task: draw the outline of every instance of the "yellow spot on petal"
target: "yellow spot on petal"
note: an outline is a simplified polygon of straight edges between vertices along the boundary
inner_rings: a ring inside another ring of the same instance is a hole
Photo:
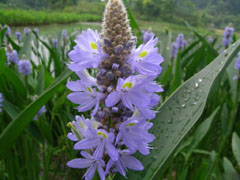
[[[104,133],[99,131],[96,133],[100,136],[104,136],[104,138],[105,138],[109,137]]]
[[[86,87],[89,92],[92,93],[93,92],[91,88],[90,87]]]
[[[127,88],[125,87],[129,88],[132,88],[133,87],[133,83],[131,82],[127,82],[123,84],[123,88]]]
[[[137,123],[130,123],[126,125],[126,127],[133,126]]]
[[[97,44],[93,42],[91,42],[90,45],[92,49],[97,50]]]
[[[142,51],[139,55],[139,57],[143,58],[149,53],[146,51]]]

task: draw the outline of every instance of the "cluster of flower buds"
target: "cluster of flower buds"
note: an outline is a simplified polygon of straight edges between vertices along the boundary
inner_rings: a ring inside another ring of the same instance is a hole
[[[238,74],[233,77],[234,80],[239,79],[240,75],[240,52],[238,52],[238,54],[235,64],[235,68],[238,72]]]
[[[9,65],[12,61],[12,63],[17,64],[18,64],[19,60],[17,51],[16,50],[12,50],[8,45],[8,51],[6,52],[7,62]]]
[[[173,42],[172,45],[171,57],[172,59],[176,57],[178,53],[179,48],[181,50],[182,50],[186,47],[187,43],[185,39],[184,38],[184,34],[178,34],[176,41],[177,42]]]
[[[143,43],[145,44],[150,40],[155,37],[155,35],[152,31],[152,28],[149,28],[147,31],[143,30],[142,31],[142,35]]]
[[[21,33],[17,31],[16,33],[15,31],[15,35],[18,41],[19,44],[21,40]]]
[[[111,175],[118,172],[125,177],[127,169],[137,170],[137,171],[145,169],[140,161],[133,157],[133,154],[138,151],[145,156],[150,153],[150,143],[154,140],[154,136],[147,131],[154,125],[148,121],[155,118],[156,111],[153,110],[159,103],[160,96],[154,93],[163,91],[162,87],[153,80],[160,74],[162,69],[160,65],[163,61],[163,57],[159,54],[156,46],[158,39],[153,37],[145,44],[136,47],[136,37],[132,36],[131,28],[129,26],[126,10],[121,0],[109,0],[104,15],[103,30],[100,35],[95,31],[88,29],[76,38],[76,45],[72,51],[70,51],[69,56],[72,61],[68,67],[77,74],[80,80],[67,82],[67,87],[73,92],[67,96],[69,100],[79,105],[77,108],[78,112],[84,112],[93,109],[91,114],[88,119],[83,116],[76,116],[75,121],[68,123],[72,131],[68,135],[69,139],[76,142],[74,146],[74,150],[81,150],[81,158],[73,159],[66,164],[73,168],[89,168],[84,175],[86,180],[92,179],[97,170],[101,180],[104,180],[106,175]]]
[[[23,75],[27,76],[32,73],[32,67],[30,61],[26,59],[25,55],[23,55],[22,60],[21,59],[18,63],[18,72],[23,74]]]
[[[235,31],[233,27],[232,27],[226,26],[228,27],[225,27],[224,33],[223,37],[224,36],[222,41],[222,45],[226,48],[230,45],[232,44],[232,39],[234,34],[234,30]]]
[[[27,27],[25,27],[24,30],[24,34],[27,35],[31,32],[31,29]]]
[[[2,112],[2,104],[3,100],[2,93],[0,93],[0,112]]]

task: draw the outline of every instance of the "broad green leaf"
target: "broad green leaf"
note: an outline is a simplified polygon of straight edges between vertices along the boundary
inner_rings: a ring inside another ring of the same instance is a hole
[[[199,125],[194,134],[194,135],[191,145],[189,149],[189,153],[191,153],[198,145],[207,133],[210,128],[212,122],[216,115],[219,110],[219,108],[217,108],[210,116]]]
[[[140,172],[134,171],[129,171],[128,178],[133,179],[149,180],[157,178],[159,174],[163,169],[164,165],[180,143],[195,124],[203,112],[210,89],[216,78],[222,74],[231,61],[237,54],[240,49],[240,40],[226,50],[207,66],[202,70],[184,83],[165,101],[160,108],[155,120],[153,120],[154,125],[150,131],[155,135],[156,139],[153,143],[154,148],[149,155],[145,156],[138,155],[138,159],[142,162],[144,166],[144,170]],[[119,175],[117,175],[115,179],[124,179]]]
[[[16,118],[19,112],[18,108],[16,107],[12,104],[6,100],[4,100],[3,103],[3,107],[4,109],[11,118],[12,120]]]
[[[43,92],[44,88],[44,73],[45,71],[43,65],[40,71],[37,83],[37,88],[36,86],[35,94],[39,95]]]
[[[223,163],[224,170],[225,174],[224,172],[225,179],[230,179],[228,180],[233,179],[237,179],[237,173],[231,162],[225,157],[224,156]]]
[[[25,37],[24,43],[19,52],[19,58],[21,59],[23,54],[24,55],[25,55],[27,59],[31,59],[31,35],[30,33],[26,36]]]
[[[65,70],[50,86],[50,87],[45,90],[39,97],[38,99],[30,104],[12,121],[3,131],[0,136],[0,159],[4,158],[5,153],[9,151],[10,148],[14,143],[18,137],[23,131],[28,124],[30,123],[33,118],[44,104],[52,97],[60,85],[70,76],[72,72],[69,70]]]
[[[6,63],[6,54],[4,53],[6,53],[4,49],[2,47],[0,50],[0,74],[2,72]]]
[[[234,156],[237,161],[239,168],[240,166],[240,139],[236,132],[234,132],[232,138],[232,149]]]

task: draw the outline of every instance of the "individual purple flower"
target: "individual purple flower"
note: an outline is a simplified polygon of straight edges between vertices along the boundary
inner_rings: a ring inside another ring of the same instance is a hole
[[[37,35],[39,34],[39,30],[36,26],[33,30]]]
[[[149,31],[147,31],[143,30],[142,33],[143,43],[146,44],[147,42],[155,37],[155,34],[153,32]]]
[[[58,39],[54,38],[52,40],[52,46],[55,48],[59,47],[58,46]]]
[[[75,72],[80,71],[83,69],[90,68],[97,68],[97,67],[101,60],[105,55],[105,53],[101,50],[100,45],[100,38],[98,32],[90,29],[86,30],[88,31],[83,31],[82,34],[77,37],[76,41],[76,45],[73,50],[69,52],[69,56],[72,61],[72,63],[68,65],[70,69]]]
[[[2,112],[2,106],[3,98],[2,93],[0,93],[0,112]]]
[[[27,35],[30,33],[31,29],[27,27],[25,27],[24,30],[24,34]]]
[[[7,61],[10,62],[15,63],[13,64],[18,64],[19,58],[18,59],[18,54],[16,50],[11,50],[6,52]]]
[[[131,155],[135,153],[135,151],[125,150],[119,150],[119,159],[117,161],[113,161],[112,159],[109,160],[107,164],[105,174],[109,174],[108,173],[111,168],[115,168],[114,172],[115,171],[116,171],[123,175],[126,179],[126,173],[127,169],[129,169],[139,171],[143,170],[144,168],[141,162]]]
[[[143,44],[138,47],[138,48],[133,50],[128,59],[128,62],[131,64],[133,73],[135,71],[136,71],[140,74],[147,75],[157,75],[161,73],[162,69],[160,65],[164,60],[162,56],[158,53],[158,49],[159,48],[155,47],[158,41],[158,39],[157,38],[149,40],[146,44]]]
[[[85,158],[80,158],[74,159],[68,162],[67,161],[67,166],[71,167],[72,168],[77,168],[81,169],[84,168],[88,168],[88,169],[84,175],[83,177],[85,177],[85,180],[91,180],[93,177],[96,171],[97,170],[101,180],[105,180],[105,174],[103,168],[105,166],[105,162],[101,159],[98,159],[88,153],[84,151],[81,151],[81,155]]]
[[[7,28],[7,29],[5,34],[9,36],[11,36],[11,29],[8,25]]]
[[[133,117],[122,123],[119,128],[119,132],[116,139],[116,144],[121,142],[127,146],[130,150],[138,150],[141,154],[146,155],[150,153],[149,148],[149,143],[151,143],[155,138],[153,134],[148,133],[148,131],[152,126],[153,124],[144,120],[141,118],[137,118]]]
[[[31,74],[32,69],[31,64],[29,60],[23,59],[25,60],[20,60],[18,63],[18,72],[21,73],[26,76],[30,74]]]
[[[75,119],[77,121],[73,121],[70,125],[72,132],[68,133],[68,138],[72,141],[78,141],[82,139],[87,137],[90,132],[94,129],[97,129],[99,127],[100,123],[99,123],[93,119],[93,118],[89,120],[90,119],[85,119],[84,116],[76,116]]]
[[[114,142],[114,135],[112,132],[108,133],[108,132],[102,129],[98,129],[100,130],[92,130],[86,138],[78,142],[74,145],[74,149],[76,150],[80,150],[87,149],[96,148],[93,154],[93,156],[97,159],[102,159],[102,157],[105,149],[106,152],[113,161],[117,161],[118,159],[118,153],[116,149],[113,145],[112,143]]]
[[[33,120],[38,120],[41,115],[45,112],[46,112],[46,109],[45,104],[34,117]]]
[[[21,33],[19,32],[15,32],[15,35],[19,43],[21,40]]]
[[[80,112],[84,112],[91,109],[95,106],[94,111],[93,109],[92,115],[95,115],[99,107],[100,100],[104,98],[105,96],[103,93],[99,92],[98,93],[95,87],[94,89],[92,82],[87,82],[80,80],[76,80],[78,81],[71,81],[67,84],[67,88],[68,88],[74,92],[68,95],[68,99],[74,103],[79,104],[78,108],[76,109]]]
[[[176,42],[173,42],[172,44],[171,57],[173,59],[177,57],[178,51],[178,46]]]
[[[223,38],[222,43],[225,48],[227,48],[231,43],[232,45],[232,39],[234,34],[234,30],[235,31],[233,27],[232,27],[226,26],[228,27],[225,27]]]
[[[176,42],[178,49],[182,50],[186,47],[187,43],[184,39],[184,34],[178,34],[176,41]]]

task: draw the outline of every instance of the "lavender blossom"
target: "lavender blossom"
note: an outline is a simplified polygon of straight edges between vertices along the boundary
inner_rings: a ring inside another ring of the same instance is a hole
[[[184,39],[184,35],[182,34],[178,34],[176,41],[176,42],[178,49],[183,50],[187,44],[187,43]]]
[[[27,35],[30,33],[31,29],[27,27],[25,27],[24,30],[24,34]]]
[[[11,36],[11,29],[8,25],[7,28],[7,29],[5,34],[9,36]]]
[[[26,76],[29,76],[27,75],[31,74],[32,69],[31,64],[29,60],[23,59],[24,60],[20,60],[18,63],[18,69],[19,73],[21,73]]]
[[[172,43],[171,57],[173,59],[177,57],[178,51],[178,46],[176,42]]]
[[[63,30],[62,31],[62,35],[63,39],[66,39],[67,35],[67,31],[65,29]]]
[[[222,44],[226,49],[231,43],[232,45],[232,39],[234,34],[234,30],[235,31],[233,27],[229,27],[227,26],[224,31],[223,40],[222,39]]]
[[[0,112],[2,112],[2,106],[3,98],[2,93],[0,93]]]
[[[105,162],[104,161],[100,159],[100,160],[94,157],[88,153],[84,151],[81,151],[81,154],[84,158],[85,159],[81,158],[74,159],[68,162],[67,165],[72,168],[80,168],[80,169],[84,168],[88,168],[87,172],[84,174],[85,180],[91,180],[93,177],[96,171],[97,170],[101,180],[105,180],[105,174],[103,168],[105,166]]]
[[[59,47],[58,46],[58,39],[54,38],[52,40],[52,46],[55,48]]]
[[[152,31],[151,33],[151,29],[148,30],[150,31],[144,31],[143,29],[142,34],[143,38],[142,36],[143,40],[143,43],[146,44],[147,42],[155,37],[155,35]]]
[[[90,29],[86,30],[88,31],[83,31],[81,35],[79,35],[75,41],[77,45],[75,47],[74,45],[74,50],[70,51],[70,53],[68,54],[70,58],[73,62],[68,66],[71,70],[76,72],[86,68],[97,68],[98,65],[100,61],[105,55],[105,53],[101,50],[100,45],[100,38],[98,32]]]
[[[36,26],[33,30],[37,35],[39,34],[39,30]]]
[[[21,40],[21,33],[19,32],[15,32],[15,35],[19,43]]]
[[[10,50],[6,52],[7,62],[10,63],[11,62],[15,64],[18,64],[19,59],[18,58],[18,54],[16,50]]]
[[[236,59],[235,66],[234,67],[238,72],[238,74],[233,77],[233,80],[237,80],[240,76],[240,53],[239,51],[238,56]]]
[[[38,120],[41,115],[45,112],[46,112],[46,108],[45,105],[44,105],[35,116],[33,119],[34,120]]]
[[[163,57],[159,54],[156,46],[158,39],[152,36],[146,43],[136,47],[136,37],[132,36],[131,30],[127,16],[126,10],[121,0],[109,0],[104,16],[103,29],[100,37],[97,31],[89,30],[83,31],[81,35],[77,36],[76,45],[72,51],[70,51],[69,56],[72,61],[68,67],[77,74],[80,80],[70,81],[66,86],[73,92],[68,95],[68,99],[72,102],[79,105],[76,109],[80,112],[92,111],[89,120],[83,116],[76,116],[74,121],[67,124],[71,129],[67,136],[70,140],[75,142],[74,149],[81,151],[81,158],[73,159],[66,164],[72,168],[88,168],[84,176],[85,180],[89,180],[93,178],[95,172],[97,171],[101,179],[104,180],[106,175],[118,172],[125,177],[128,169],[139,171],[143,170],[144,168],[140,161],[133,156],[137,151],[144,155],[149,155],[151,148],[151,144],[155,138],[149,131],[153,124],[147,120],[153,119],[157,115],[154,109],[158,104],[161,97],[155,93],[161,93],[164,89],[153,80],[161,73],[162,69],[160,65],[163,61]],[[97,69],[88,72],[88,67]]]

